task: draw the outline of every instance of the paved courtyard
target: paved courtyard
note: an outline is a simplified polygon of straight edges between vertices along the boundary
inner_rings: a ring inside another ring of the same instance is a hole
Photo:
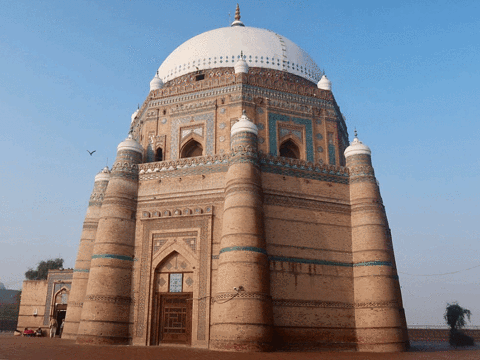
[[[229,353],[178,347],[148,347],[126,346],[100,346],[78,345],[73,341],[61,339],[15,337],[10,333],[0,334],[0,360],[12,360],[17,359],[30,360],[114,360],[153,359],[164,360],[237,360],[242,359],[261,360],[321,360],[325,359],[348,360],[386,359],[391,360],[423,360],[432,359],[439,360],[446,359],[450,360],[461,359],[480,359],[480,345],[464,349],[452,349],[447,342],[412,342],[412,349],[406,353],[385,353],[381,354],[371,353],[341,352],[286,352],[264,353]]]

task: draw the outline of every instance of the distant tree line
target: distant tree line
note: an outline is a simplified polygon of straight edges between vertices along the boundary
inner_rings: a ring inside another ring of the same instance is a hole
[[[31,268],[25,273],[26,280],[46,280],[48,275],[48,270],[52,270],[63,269],[63,264],[64,260],[61,258],[54,259],[50,259],[45,261],[41,261],[37,266],[35,270]]]

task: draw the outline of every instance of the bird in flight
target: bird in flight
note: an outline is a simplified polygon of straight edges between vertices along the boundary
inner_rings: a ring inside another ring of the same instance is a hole
[[[88,150],[87,151],[90,155],[91,157],[92,155],[92,154],[96,152],[96,150],[95,150],[91,152]]]

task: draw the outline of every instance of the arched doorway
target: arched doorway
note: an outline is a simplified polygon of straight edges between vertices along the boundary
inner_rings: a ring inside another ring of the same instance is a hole
[[[163,161],[163,150],[162,148],[158,148],[156,151],[155,156],[155,160],[156,162],[161,161]]]
[[[180,157],[183,158],[187,158],[201,156],[203,155],[203,148],[201,144],[195,140],[194,139],[190,139],[183,147],[181,151]]]
[[[69,291],[66,287],[62,287],[55,295],[53,298],[53,307],[52,305],[53,313],[53,318],[55,318],[57,322],[56,335],[57,336],[61,335],[61,323],[65,320],[67,308],[68,301]]]
[[[293,140],[289,139],[288,139],[281,144],[280,149],[280,156],[283,157],[296,159],[300,159],[300,152],[298,147]]]
[[[168,344],[191,344],[192,322],[192,309],[193,287],[194,279],[192,266],[182,255],[175,251],[160,263],[155,272],[155,290],[153,306],[151,341],[151,345]]]

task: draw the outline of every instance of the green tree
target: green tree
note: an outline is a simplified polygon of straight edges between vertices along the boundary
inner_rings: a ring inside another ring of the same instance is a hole
[[[447,303],[446,311],[444,317],[452,332],[453,331],[458,330],[464,327],[466,323],[466,317],[470,322],[471,311],[467,309],[462,308],[458,303],[455,302],[451,304]]]
[[[462,307],[455,302],[451,304],[448,302],[444,316],[444,318],[450,327],[449,342],[452,346],[470,346],[474,345],[474,339],[471,337],[461,332],[460,329],[464,327],[466,323],[466,317],[470,322],[471,311]]]
[[[54,259],[50,259],[45,261],[41,261],[37,266],[35,270],[31,268],[25,273],[26,280],[43,280],[47,279],[48,274],[48,270],[63,269],[63,264],[64,260],[61,258]]]

